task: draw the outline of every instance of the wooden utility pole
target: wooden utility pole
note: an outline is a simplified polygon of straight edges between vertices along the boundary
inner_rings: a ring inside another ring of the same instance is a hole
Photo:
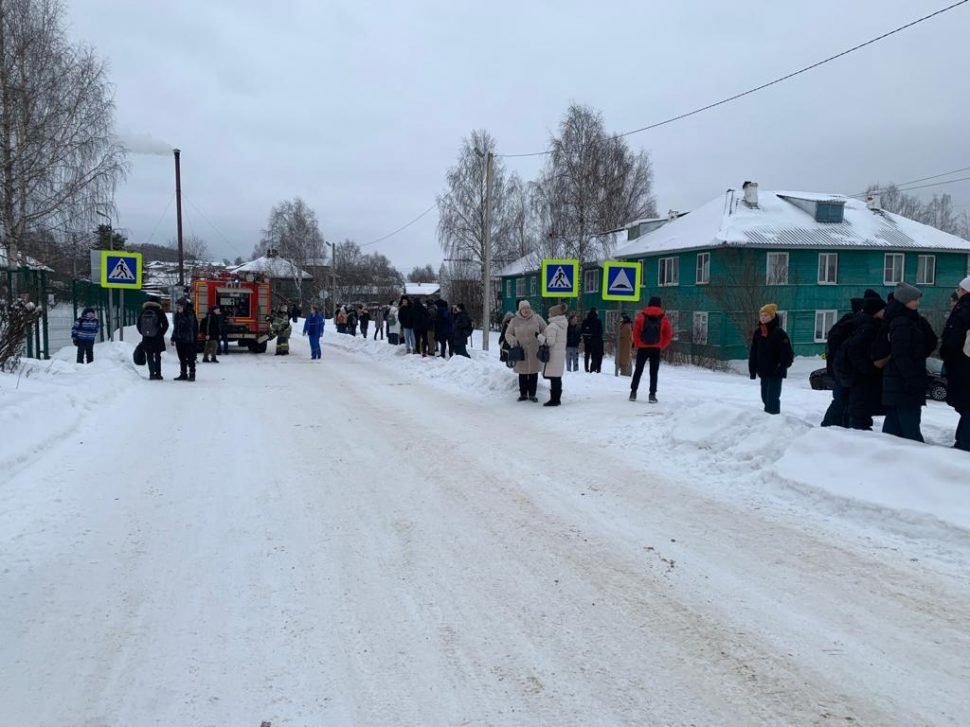
[[[486,183],[484,221],[485,226],[484,233],[483,278],[483,307],[482,320],[483,335],[482,350],[488,352],[489,346],[491,299],[491,223],[492,189],[494,156],[490,150],[486,156]]]

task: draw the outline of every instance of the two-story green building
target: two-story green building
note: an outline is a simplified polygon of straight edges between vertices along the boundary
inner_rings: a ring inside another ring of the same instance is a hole
[[[880,209],[877,195],[866,202],[841,195],[776,191],[758,193],[757,184],[747,183],[742,191],[732,190],[689,213],[664,220],[641,221],[631,228],[628,241],[616,247],[611,259],[639,261],[643,268],[642,304],[621,306],[601,300],[602,269],[596,263],[583,266],[582,309],[595,306],[604,312],[610,332],[622,311],[633,315],[650,295],[659,295],[676,331],[674,350],[707,358],[736,359],[746,357],[746,341],[755,327],[758,309],[767,302],[776,303],[798,355],[822,354],[828,329],[850,308],[850,300],[870,287],[885,298],[898,282],[905,281],[922,289],[921,311],[939,332],[949,308],[948,298],[961,279],[970,273],[970,241]],[[524,268],[522,261],[502,273],[503,310],[513,310],[517,298],[528,297],[540,310],[538,270]]]

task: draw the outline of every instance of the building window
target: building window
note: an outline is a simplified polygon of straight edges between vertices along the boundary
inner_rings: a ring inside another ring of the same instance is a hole
[[[708,324],[709,316],[708,312],[694,312],[693,316],[692,343],[706,345],[708,341]]]
[[[695,284],[708,284],[710,281],[710,253],[700,253],[697,255]]]
[[[935,255],[918,255],[917,285],[935,285],[936,259]]]
[[[515,280],[515,298],[524,298],[526,289],[526,278],[519,278]]]
[[[767,255],[767,271],[766,280],[768,285],[788,285],[788,273],[789,255],[787,252],[781,253],[775,253],[769,252]]]
[[[815,221],[822,223],[842,223],[844,220],[844,203],[838,202],[816,202]]]
[[[895,285],[903,281],[904,271],[904,254],[898,253],[886,253],[884,259],[884,285]]]
[[[788,313],[787,311],[780,310],[776,312],[776,316],[779,322],[779,327],[787,331]]]
[[[828,332],[836,322],[837,318],[837,310],[818,310],[815,314],[814,342],[819,343],[826,343]]]
[[[838,253],[820,253],[818,267],[818,284],[836,284],[838,273]]]
[[[647,267],[647,260],[643,258],[640,262],[642,275],[641,278],[641,288],[647,288],[647,279],[646,275]],[[968,256],[968,275],[970,275],[970,256]]]
[[[663,286],[675,286],[679,284],[679,257],[667,257],[659,259],[658,276],[658,285]]]
[[[535,296],[537,292],[537,281],[538,281],[537,277],[530,277],[530,295]]]
[[[673,310],[664,312],[670,323],[672,331],[672,341],[679,341],[679,311]]]
[[[584,292],[589,293],[597,293],[599,290],[600,271],[596,269],[592,269],[584,271]]]

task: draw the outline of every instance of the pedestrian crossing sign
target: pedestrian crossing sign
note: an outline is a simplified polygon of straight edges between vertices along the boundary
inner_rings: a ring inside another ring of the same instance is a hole
[[[101,250],[100,283],[103,288],[142,289],[142,257],[141,253]]]
[[[604,262],[602,299],[606,300],[635,302],[639,301],[642,282],[642,265],[638,262]]]
[[[542,297],[565,298],[577,298],[579,294],[577,283],[579,272],[579,261],[575,259],[548,259],[542,261],[541,268],[542,289],[541,293]]]

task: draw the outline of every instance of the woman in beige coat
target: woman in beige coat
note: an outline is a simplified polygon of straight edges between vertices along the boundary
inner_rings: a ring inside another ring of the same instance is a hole
[[[625,376],[632,376],[632,348],[633,344],[632,333],[632,322],[628,316],[623,314],[619,328],[617,342],[617,349],[615,353],[616,360],[620,375]]]
[[[515,363],[514,370],[518,374],[519,386],[519,394],[518,401],[538,401],[536,394],[539,373],[544,365],[537,358],[539,343],[536,337],[546,329],[546,322],[532,310],[530,303],[526,299],[519,302],[518,311],[509,323],[505,336],[510,347],[521,346],[524,352],[524,359]]]

